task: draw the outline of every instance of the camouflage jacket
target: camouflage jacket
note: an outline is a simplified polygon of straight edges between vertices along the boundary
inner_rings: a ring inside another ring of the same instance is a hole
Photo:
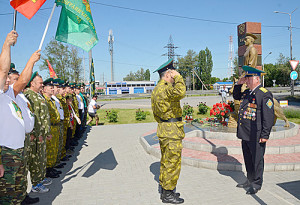
[[[56,96],[58,98],[62,105],[64,112],[64,121],[67,122],[67,127],[71,126],[70,125],[70,112],[68,108],[67,101],[66,103],[66,98],[59,94]]]
[[[48,98],[45,94],[44,96],[46,100],[49,111],[50,119],[51,126],[57,125],[60,121],[60,117],[59,113],[55,104],[55,102],[53,102],[51,98]]]
[[[78,102],[76,95],[77,94],[74,94],[72,95],[73,103],[72,102],[73,106],[72,106],[77,116],[79,117]]]
[[[34,135],[36,137],[42,136],[45,140],[46,136],[50,135],[50,123],[49,112],[48,107],[45,100],[42,95],[33,91],[29,88],[24,93],[26,97],[29,101],[31,105],[32,110],[34,114],[35,118],[34,128],[30,134]]]
[[[177,118],[182,117],[182,110],[180,104],[180,100],[185,97],[186,87],[184,82],[182,76],[178,75],[174,77],[174,84],[169,83],[164,80],[160,80],[154,89],[152,93],[151,100],[152,108],[155,120],[159,123],[158,127],[157,132],[158,137],[182,138],[184,137],[183,125],[183,121],[175,122],[163,122],[160,120],[167,120],[171,118]]]

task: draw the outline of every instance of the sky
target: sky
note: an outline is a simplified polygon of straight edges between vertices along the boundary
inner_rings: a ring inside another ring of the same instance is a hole
[[[212,52],[213,64],[212,76],[222,79],[229,76],[228,62],[229,56],[229,37],[233,36],[234,56],[238,50],[237,41],[237,25],[246,22],[260,22],[262,26],[262,57],[265,63],[275,63],[281,53],[285,56],[290,57],[290,44],[289,15],[274,13],[274,11],[279,11],[289,13],[298,8],[292,15],[293,51],[293,57],[300,60],[300,0],[254,0],[250,1],[216,0],[203,1],[195,0],[162,0],[143,1],[137,0],[94,0],[90,2],[93,19],[99,40],[98,44],[92,49],[95,68],[95,78],[101,82],[111,81],[110,62],[108,39],[109,30],[112,29],[114,37],[114,81],[121,81],[130,71],[135,72],[141,68],[150,69],[152,80],[158,81],[158,74],[152,72],[168,60],[167,56],[161,56],[168,52],[165,47],[168,43],[171,34],[175,47],[179,47],[174,52],[184,57],[190,48],[198,53],[207,47]],[[17,44],[12,49],[12,60],[16,65],[18,71],[22,70],[33,52],[38,49],[49,16],[55,0],[48,0],[30,21],[19,13],[17,19],[17,31],[19,35]],[[0,0],[0,43],[2,47],[7,34],[12,29],[13,19],[13,9],[10,5],[8,0]],[[42,52],[49,41],[55,37],[61,8],[56,7],[51,23],[42,48]],[[85,76],[88,81],[88,53],[79,48],[79,54],[85,57]],[[39,71],[39,61],[34,68],[34,71]],[[49,75],[47,71],[40,72],[45,77]],[[181,16],[185,18],[179,18],[174,16]]]

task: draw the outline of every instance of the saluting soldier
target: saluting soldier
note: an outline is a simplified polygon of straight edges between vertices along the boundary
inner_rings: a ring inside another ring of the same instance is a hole
[[[161,199],[163,203],[170,203],[179,204],[184,202],[184,199],[178,197],[181,195],[175,191],[181,168],[181,163],[182,141],[185,135],[184,130],[184,126],[182,120],[182,110],[180,104],[180,100],[185,97],[186,87],[182,77],[173,67],[173,59],[171,59],[161,66],[154,72],[159,72],[160,80],[152,92],[151,100],[153,113],[156,121],[158,122],[157,133],[159,140],[161,152],[161,158],[159,182],[162,188]]]
[[[240,188],[249,188],[246,194],[255,194],[261,189],[263,181],[264,161],[264,155],[266,147],[266,143],[269,137],[274,121],[274,109],[273,96],[271,92],[264,88],[261,84],[260,78],[265,72],[249,66],[243,66],[242,68],[246,73],[245,77],[242,77],[234,87],[233,96],[235,100],[241,100],[239,112],[237,132],[237,137],[242,139],[242,148],[247,174],[247,181],[236,186]],[[243,92],[241,92],[241,87],[245,82],[248,88]]]
[[[44,98],[40,93],[43,85],[43,81],[42,77],[37,73],[39,72],[34,72],[32,75],[28,84],[28,87],[24,93],[26,97],[29,101],[31,105],[32,110],[34,114],[35,122],[34,127],[31,133],[30,132],[31,140],[30,144],[31,150],[31,154],[28,163],[30,174],[33,192],[44,193],[48,192],[50,189],[44,186],[53,183],[50,179],[45,178],[46,176],[46,165],[47,161],[46,152],[46,140],[49,139],[50,133],[50,124],[49,111],[46,102]]]
[[[54,79],[50,78],[46,80],[45,79],[44,83],[44,87],[43,91],[46,102],[49,110],[51,127],[50,125],[50,127],[51,139],[47,141],[47,168],[46,175],[49,175],[50,178],[52,175],[59,176],[60,173],[61,175],[61,171],[54,169],[54,167],[56,164],[58,149],[60,130],[60,116],[58,111],[55,105],[55,101],[51,99],[51,97],[54,93],[53,80]]]

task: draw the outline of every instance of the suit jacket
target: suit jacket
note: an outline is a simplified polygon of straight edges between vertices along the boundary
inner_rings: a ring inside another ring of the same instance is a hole
[[[260,138],[268,139],[273,125],[274,119],[274,107],[273,96],[271,92],[264,88],[260,85],[251,93],[249,89],[248,89],[243,92],[241,90],[242,85],[235,85],[233,93],[234,100],[241,100],[241,102],[238,117],[237,137],[243,140],[248,141],[259,141]]]

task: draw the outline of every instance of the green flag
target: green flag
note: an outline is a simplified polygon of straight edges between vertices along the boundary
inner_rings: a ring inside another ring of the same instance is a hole
[[[98,40],[97,34],[95,28],[92,17],[90,7],[89,0],[55,0],[56,4],[62,6],[60,17],[58,25],[55,39],[59,41],[67,43],[72,44],[81,48],[88,52],[92,48],[97,44]]]
[[[95,78],[94,71],[94,67],[93,58],[92,61],[90,71],[90,82],[91,96],[94,96],[95,94],[95,89],[96,91],[95,86]]]

